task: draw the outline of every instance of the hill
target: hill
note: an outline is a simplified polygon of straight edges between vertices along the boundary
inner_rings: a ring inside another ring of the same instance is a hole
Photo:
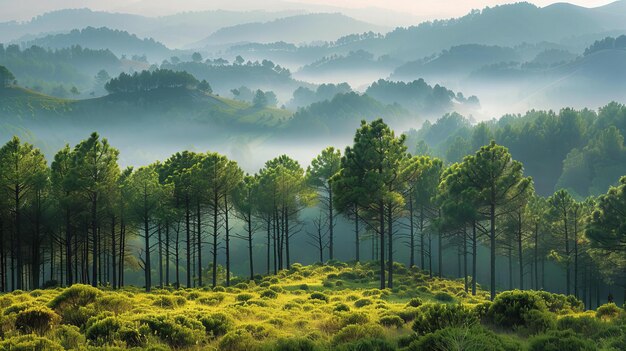
[[[613,304],[604,305],[596,312],[583,312],[583,303],[574,298],[545,292],[519,291],[502,292],[492,304],[481,289],[475,297],[469,294],[462,281],[435,278],[416,268],[409,269],[397,263],[397,285],[392,289],[379,290],[372,282],[377,273],[376,262],[349,264],[332,262],[304,267],[296,263],[274,275],[258,276],[253,280],[235,278],[229,287],[176,289],[171,286],[145,293],[136,288],[126,287],[118,291],[97,289],[86,285],[75,285],[69,288],[41,290],[30,292],[17,291],[0,297],[2,315],[6,318],[2,347],[8,350],[38,344],[40,349],[57,350],[90,347],[148,348],[190,350],[201,348],[241,351],[280,350],[430,350],[471,349],[475,345],[492,350],[542,350],[548,345],[575,350],[592,350],[597,346],[620,345],[619,315],[624,312]],[[590,335],[590,329],[599,333]]]
[[[331,41],[348,34],[372,31],[385,31],[382,27],[363,22],[338,13],[321,13],[292,16],[278,19],[269,22],[240,24],[235,26],[223,28],[218,30],[206,38],[193,45],[197,47],[206,47],[229,44],[255,42],[256,43],[270,43],[283,41],[290,43],[304,43],[324,41]]]
[[[109,137],[128,155],[127,164],[141,164],[165,155],[173,149],[192,148],[219,150],[230,153],[267,137],[291,115],[289,111],[271,108],[261,108],[242,102],[183,88],[165,88],[142,92],[109,95],[97,98],[81,100],[58,99],[20,88],[0,89],[0,117],[4,121],[0,130],[0,137],[6,139],[16,133],[42,145],[48,156],[68,142],[73,143],[96,129]]]
[[[141,37],[152,37],[170,47],[181,47],[187,44],[200,40],[220,28],[251,22],[268,21],[301,13],[301,11],[228,11],[220,10],[196,12],[186,12],[173,15],[158,17],[150,17],[121,13],[114,13],[84,9],[64,9],[43,14],[25,22],[10,22],[0,23],[0,42],[7,42],[15,40],[23,41],[31,39],[35,36],[67,32],[76,28],[95,27],[106,27],[130,32]]]
[[[164,45],[151,38],[147,38],[141,39],[136,36],[125,31],[110,29],[106,27],[95,28],[90,26],[80,30],[75,29],[68,33],[56,34],[50,35],[27,41],[23,45],[30,46],[34,45],[46,48],[57,49],[71,47],[77,45],[86,48],[97,50],[110,50],[118,56],[146,56],[151,62],[158,62],[173,55],[173,52]]]

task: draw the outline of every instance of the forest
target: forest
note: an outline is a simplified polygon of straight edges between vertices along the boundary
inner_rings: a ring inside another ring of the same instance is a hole
[[[256,174],[245,174],[237,163],[218,153],[178,152],[166,160],[142,167],[121,169],[118,163],[119,151],[96,133],[73,147],[67,146],[57,153],[49,165],[37,147],[14,138],[0,148],[2,197],[0,251],[0,290],[14,292],[3,299],[20,299],[24,291],[45,288],[73,286],[42,303],[28,298],[3,314],[15,318],[16,331],[48,332],[60,319],[79,328],[94,345],[145,345],[147,327],[170,347],[179,348],[197,336],[196,326],[207,331],[206,343],[225,333],[219,343],[253,343],[255,333],[270,333],[262,328],[226,335],[231,317],[220,314],[197,321],[155,316],[132,321],[117,317],[128,298],[110,296],[112,305],[100,306],[99,291],[85,286],[102,287],[107,291],[128,291],[126,277],[142,270],[143,279],[135,277],[146,292],[157,291],[155,307],[176,308],[201,297],[193,288],[214,292],[210,306],[219,305],[232,294],[259,285],[271,288],[260,292],[261,302],[254,302],[256,294],[242,292],[234,297],[244,305],[268,306],[262,301],[275,298],[290,286],[271,285],[275,279],[297,280],[327,272],[322,287],[334,288],[342,286],[336,278],[370,284],[383,301],[406,292],[408,281],[429,282],[431,289],[417,289],[436,301],[469,301],[477,307],[451,304],[430,305],[414,298],[407,304],[417,309],[414,316],[382,314],[379,325],[400,328],[411,320],[414,333],[395,341],[357,314],[344,318],[365,320],[352,322],[332,336],[332,343],[356,350],[363,341],[358,335],[382,335],[375,343],[405,343],[409,350],[422,347],[477,323],[514,326],[519,335],[537,335],[529,344],[555,343],[554,338],[587,344],[576,335],[556,332],[564,323],[590,323],[597,328],[622,312],[613,304],[600,306],[601,283],[623,286],[624,209],[626,205],[626,177],[601,196],[577,200],[567,190],[560,190],[545,198],[534,193],[533,179],[525,175],[522,163],[513,159],[508,149],[492,141],[456,163],[448,164],[435,157],[408,153],[405,135],[397,135],[380,119],[362,123],[346,151],[326,147],[306,168],[285,154],[271,159]],[[311,249],[319,253],[319,261],[311,268],[301,266],[293,252],[293,240],[306,234]],[[348,265],[335,260],[337,236],[352,236],[353,258]],[[559,288],[565,295],[538,294],[554,276],[547,266],[555,266],[566,279]],[[313,220],[314,231],[303,231],[303,212],[313,206],[320,212]],[[597,317],[554,318],[551,314],[581,313],[595,304]],[[436,281],[456,286],[455,293],[431,290]],[[336,231],[337,220],[352,222],[353,231]],[[326,293],[312,292],[309,299],[331,303]],[[248,266],[240,275],[233,273],[233,262],[246,262]],[[477,269],[490,272],[487,282],[477,283]],[[231,251],[234,240],[245,241],[246,250]],[[520,340],[495,339],[512,350]],[[322,347],[311,340],[289,340],[288,344],[313,343],[307,347]],[[122,308],[118,313],[99,315],[97,309]],[[373,303],[369,298],[354,301],[356,309]],[[408,262],[394,261],[400,251],[408,252]],[[475,337],[489,338],[489,328],[481,330]],[[498,279],[498,270],[507,269],[506,279]],[[458,254],[456,261],[445,256],[446,251]],[[126,330],[126,324],[140,326],[138,330]],[[43,347],[54,342],[35,339]],[[335,311],[352,310],[339,304]],[[442,274],[446,265],[455,273]],[[432,318],[443,324],[435,327]]]

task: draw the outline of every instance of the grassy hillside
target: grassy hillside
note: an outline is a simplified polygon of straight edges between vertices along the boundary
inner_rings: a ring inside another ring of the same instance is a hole
[[[165,288],[146,293],[131,287],[116,291],[81,285],[28,292],[18,291],[0,296],[0,346],[4,349],[42,350],[127,348],[161,350],[395,350],[561,350],[568,344],[568,350],[619,350],[626,333],[623,328],[624,312],[612,304],[602,306],[596,311],[583,312],[582,303],[574,298],[546,293],[513,291],[501,293],[493,303],[486,300],[487,294],[480,290],[475,297],[465,291],[463,282],[428,277],[426,272],[397,265],[396,287],[379,291],[375,285],[376,263],[350,264],[332,262],[326,265],[303,266],[296,264],[274,276],[256,277],[253,282],[235,278],[232,287],[183,289]]]
[[[55,115],[78,122],[95,126],[99,124],[109,124],[113,121],[135,122],[158,121],[166,120],[173,123],[182,120],[190,120],[202,123],[212,122],[230,125],[242,124],[250,126],[269,127],[279,124],[281,120],[291,115],[289,111],[272,108],[259,108],[244,102],[232,100],[194,90],[167,88],[138,93],[115,94],[97,98],[81,100],[73,100],[56,98],[18,87],[0,90],[0,116],[26,123],[44,118],[50,119]]]

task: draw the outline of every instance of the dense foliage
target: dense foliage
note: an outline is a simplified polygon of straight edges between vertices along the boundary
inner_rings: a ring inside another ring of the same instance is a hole
[[[185,72],[177,72],[165,69],[158,69],[153,71],[143,71],[140,73],[135,72],[134,74],[121,73],[118,77],[112,79],[106,83],[105,88],[110,94],[121,93],[145,92],[156,89],[167,88],[196,88],[200,82],[193,76]],[[210,85],[209,87],[204,89],[210,89]]]

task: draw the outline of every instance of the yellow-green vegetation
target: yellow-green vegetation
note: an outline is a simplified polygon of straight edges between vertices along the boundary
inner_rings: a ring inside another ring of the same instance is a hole
[[[290,269],[251,281],[234,279],[231,287],[183,289],[163,288],[146,294],[138,288],[128,287],[115,291],[83,285],[48,290],[16,291],[0,296],[0,348],[8,350],[116,349],[186,350],[454,350],[623,350],[626,340],[626,320],[623,310],[613,304],[604,306],[595,311],[584,312],[582,303],[575,298],[543,292],[519,291],[502,292],[490,303],[487,292],[480,290],[476,296],[466,294],[463,282],[428,277],[425,272],[397,264],[397,280],[393,289],[376,289],[377,263],[347,264],[332,261],[325,265],[303,266],[295,263]]]

